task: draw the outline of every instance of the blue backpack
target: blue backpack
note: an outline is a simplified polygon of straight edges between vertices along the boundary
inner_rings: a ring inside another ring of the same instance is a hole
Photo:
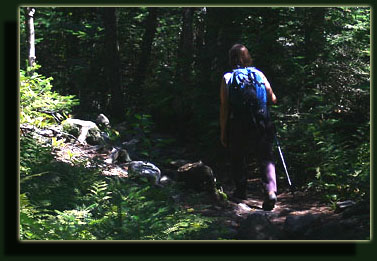
[[[253,128],[265,129],[269,120],[269,113],[267,105],[267,94],[265,85],[257,69],[253,67],[249,67],[245,68],[240,68],[233,70],[231,77],[228,83],[229,97],[230,108],[231,116],[234,120],[241,121],[248,124]]]

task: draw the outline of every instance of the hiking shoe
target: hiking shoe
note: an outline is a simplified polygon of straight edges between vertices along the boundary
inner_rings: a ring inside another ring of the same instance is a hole
[[[271,191],[266,195],[266,197],[263,203],[263,210],[267,211],[271,211],[274,208],[277,201],[277,197],[275,192]]]

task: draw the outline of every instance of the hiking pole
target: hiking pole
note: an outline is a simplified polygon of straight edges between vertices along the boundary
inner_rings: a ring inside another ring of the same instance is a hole
[[[287,169],[283,155],[282,151],[280,147],[280,144],[278,140],[276,134],[275,136],[275,141],[276,141],[280,156],[281,160],[283,164],[283,166],[285,170],[286,175],[288,180],[289,185],[292,186],[292,185]]]

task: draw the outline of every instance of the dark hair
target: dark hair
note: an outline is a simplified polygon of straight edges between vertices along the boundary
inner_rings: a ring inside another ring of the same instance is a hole
[[[234,44],[229,51],[229,63],[233,70],[234,69],[238,67],[246,67],[251,66],[252,62],[252,60],[250,54],[248,50],[244,45],[240,44]]]

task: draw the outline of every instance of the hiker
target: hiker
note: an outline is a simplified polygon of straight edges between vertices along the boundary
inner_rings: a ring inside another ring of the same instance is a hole
[[[247,117],[240,117],[240,109],[236,110],[242,101],[234,102],[235,96],[234,85],[237,84],[237,77],[233,74],[238,70],[248,72],[250,78],[254,78],[259,81],[261,87],[265,94],[265,100],[266,102],[275,104],[277,99],[271,88],[270,84],[262,72],[251,66],[252,62],[248,49],[244,45],[236,44],[229,50],[229,62],[234,72],[224,74],[221,84],[220,93],[220,98],[221,102],[220,111],[221,142],[224,147],[228,148],[230,152],[231,168],[232,177],[236,187],[233,196],[239,199],[246,199],[246,193],[247,177],[246,172],[248,154],[252,153],[259,161],[262,181],[265,192],[265,199],[263,205],[264,210],[272,210],[277,200],[277,190],[275,168],[273,153],[273,146],[274,128],[272,123],[269,119],[269,114],[267,104],[265,102],[265,110],[263,116],[253,116],[252,120]],[[247,111],[246,114],[251,114]]]

